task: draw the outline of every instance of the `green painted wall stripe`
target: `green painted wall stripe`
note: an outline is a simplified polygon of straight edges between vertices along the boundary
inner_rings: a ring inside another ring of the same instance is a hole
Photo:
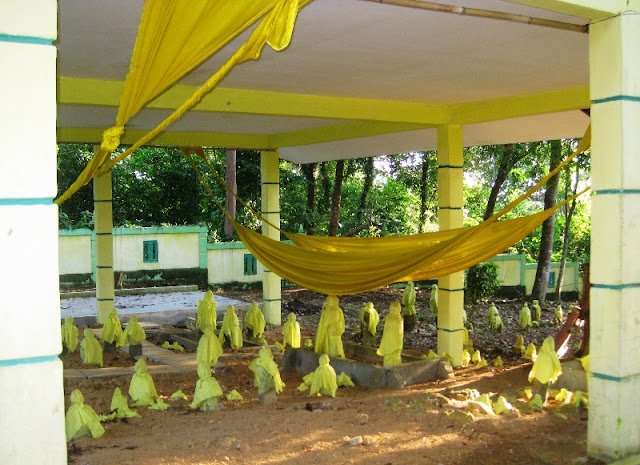
[[[592,286],[593,288],[604,289],[617,290],[621,290],[631,288],[636,288],[640,287],[640,283],[634,283],[618,284],[614,285],[606,284],[593,283]]]
[[[464,331],[464,328],[457,329],[439,328],[441,327],[437,328],[438,331],[442,331],[452,333],[457,332]]]
[[[601,190],[597,190],[592,192],[592,195],[605,195],[628,194],[640,194],[640,189],[605,189]]]
[[[439,289],[440,291],[455,292],[462,292],[466,290],[464,288],[454,289],[449,289],[440,287]]]
[[[53,204],[53,197],[47,197],[45,198],[12,198],[0,199],[0,206],[4,205],[11,206],[17,206],[40,205],[49,205]]]
[[[592,374],[594,378],[600,379],[608,381],[619,382],[617,383],[623,382],[632,381],[640,378],[640,374],[635,374],[622,377],[615,376],[593,372]]]
[[[142,235],[165,234],[174,234],[203,233],[201,232],[207,233],[207,228],[203,226],[173,226],[169,227],[156,227],[134,228],[113,228],[113,235]]]
[[[592,104],[598,104],[617,101],[625,101],[640,102],[640,96],[620,95],[617,95],[605,98],[592,100]]]
[[[85,228],[86,229],[75,229],[69,230],[59,229],[58,231],[58,235],[61,236],[86,236],[84,235],[91,236],[93,233],[93,231]]]
[[[243,243],[239,242],[222,242],[218,243],[209,243],[207,244],[207,248],[208,250],[219,249],[246,249],[246,247]]]
[[[525,258],[523,254],[502,254],[490,258],[486,261],[510,261],[521,260],[521,258]]]
[[[443,206],[439,206],[438,209],[443,210],[462,210],[462,207],[457,207]]]
[[[0,34],[0,42],[7,42],[27,44],[46,45],[53,45],[54,39],[38,37],[30,36],[14,35],[4,34]]]
[[[461,165],[438,165],[438,169],[463,169],[463,166]]]
[[[59,360],[57,355],[49,355],[47,356],[42,356],[23,358],[14,359],[6,360],[0,360],[0,367],[13,366],[38,363],[44,363]]]

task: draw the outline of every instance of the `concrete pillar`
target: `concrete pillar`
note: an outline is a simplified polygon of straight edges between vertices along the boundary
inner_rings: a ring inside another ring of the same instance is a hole
[[[94,178],[94,222],[96,265],[96,283],[97,317],[98,323],[103,323],[114,308],[114,282],[113,259],[113,243],[112,232],[113,228],[112,213],[112,180],[111,169],[104,174]]]
[[[261,156],[262,209],[261,214],[275,226],[280,226],[279,181],[279,157],[277,151],[262,151]],[[281,325],[281,277],[265,268],[263,271],[263,310],[267,324],[277,325]],[[280,231],[269,225],[263,223],[262,230],[263,235],[275,240],[280,240]]]
[[[640,43],[640,13],[628,12],[590,25],[590,80],[592,131],[592,187],[591,280],[593,284],[590,299],[591,334],[590,345],[590,370],[594,373],[589,382],[588,451],[590,455],[610,460],[640,453],[640,355],[640,216],[640,55],[637,48]]]
[[[462,128],[458,125],[448,125],[438,127],[437,137],[438,149],[437,153],[438,165],[438,199],[439,211],[438,215],[440,230],[463,227],[463,145]],[[448,353],[453,358],[454,366],[462,364],[463,338],[464,272],[459,272],[439,278],[438,283],[439,290],[438,335],[437,350],[438,354]]]
[[[62,363],[57,356],[61,352],[58,268],[58,208],[53,202],[56,191],[56,49],[53,44],[57,34],[57,1],[25,1],[0,2],[0,99],[2,106],[0,113],[0,246],[0,313],[2,317],[0,328],[0,433],[0,463],[9,465],[31,463],[66,464]]]

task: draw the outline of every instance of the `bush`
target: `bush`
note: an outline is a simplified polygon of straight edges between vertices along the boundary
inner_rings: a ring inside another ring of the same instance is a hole
[[[480,300],[486,299],[492,296],[500,286],[500,280],[498,280],[498,266],[494,263],[488,262],[484,262],[469,268],[466,275],[465,298],[466,302],[472,304],[476,303]]]

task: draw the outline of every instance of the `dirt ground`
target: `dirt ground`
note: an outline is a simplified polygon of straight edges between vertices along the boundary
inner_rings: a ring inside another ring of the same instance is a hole
[[[100,439],[82,438],[71,442],[68,448],[69,464],[299,464],[462,464],[600,464],[586,456],[587,413],[551,400],[541,412],[528,407],[523,394],[530,366],[511,354],[511,346],[518,332],[517,319],[522,302],[499,302],[498,307],[505,324],[505,333],[488,332],[486,321],[486,304],[468,309],[471,340],[491,362],[499,354],[505,361],[505,368],[456,368],[454,378],[397,389],[340,388],[336,397],[308,397],[308,393],[297,391],[302,375],[289,372],[281,373],[286,386],[274,405],[261,406],[248,364],[252,360],[245,355],[224,357],[226,368],[217,370],[215,376],[224,390],[236,389],[245,399],[239,403],[222,399],[220,411],[203,412],[189,408],[197,379],[196,373],[177,375],[154,375],[156,390],[172,406],[166,412],[137,408],[142,417],[103,423],[106,432]],[[65,398],[68,408],[70,392],[77,387],[83,392],[86,403],[100,413],[107,413],[115,386],[127,394],[130,378],[115,378],[65,382]],[[295,311],[303,329],[303,339],[313,337],[323,296],[291,288],[283,293],[283,321],[289,311]],[[363,303],[371,300],[383,317],[390,302],[401,297],[402,289],[387,288],[374,292],[340,299],[348,325],[343,340],[353,339],[358,313]],[[412,352],[424,353],[435,348],[435,320],[428,309],[428,290],[418,289],[418,328],[406,340]],[[468,402],[476,393],[496,396],[503,393],[519,410],[507,415],[492,416],[469,407]],[[534,341],[538,347],[545,336],[559,329],[547,323],[553,316],[552,304],[543,313],[543,325],[524,334],[526,342]],[[226,297],[247,301],[261,299],[260,290],[224,291]],[[168,397],[180,388],[188,397],[189,401],[168,401]],[[277,328],[265,333],[269,343],[281,337]],[[119,366],[130,366],[125,355]]]

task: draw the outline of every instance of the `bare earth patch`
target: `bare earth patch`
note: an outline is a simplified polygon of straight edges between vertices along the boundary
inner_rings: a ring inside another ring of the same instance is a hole
[[[340,388],[336,398],[312,397],[297,390],[302,376],[296,373],[281,373],[286,387],[274,405],[261,406],[249,367],[251,358],[228,356],[220,360],[228,366],[217,370],[215,377],[226,390],[237,389],[245,399],[239,402],[221,400],[222,410],[207,412],[189,409],[197,378],[197,373],[153,376],[157,392],[173,406],[164,412],[138,408],[141,417],[104,424],[106,431],[101,439],[82,438],[69,444],[69,463],[80,464],[343,464],[520,464],[594,464],[601,463],[586,457],[586,413],[551,402],[540,413],[524,407],[523,389],[529,386],[527,378],[530,367],[509,354],[512,334],[489,333],[481,327],[487,312],[480,307],[471,319],[478,337],[472,339],[483,353],[496,354],[501,351],[507,363],[504,368],[467,368],[455,370],[455,378],[438,382],[415,385],[399,390],[390,389]],[[65,381],[65,399],[68,407],[69,395],[76,387],[83,392],[86,403],[100,413],[107,413],[115,386],[127,394],[130,378],[120,378]],[[506,394],[517,398],[523,414],[492,416],[476,412],[466,416],[465,395],[475,388],[480,394]],[[401,296],[402,290],[388,288],[368,295],[340,298],[349,326],[344,340],[352,338],[358,312],[365,301],[372,300],[383,317],[391,301]],[[321,305],[322,297],[306,291],[286,291],[284,317],[295,299],[309,306],[308,312],[298,312],[305,337],[312,337],[319,314],[313,311],[313,305]],[[419,309],[418,332],[412,336],[411,349],[425,353],[435,346],[435,336],[429,328],[431,315]],[[240,291],[224,295],[246,301],[260,299],[259,291]],[[525,336],[526,341],[543,336],[543,330],[555,334],[556,328],[545,326]],[[166,399],[179,388],[189,397],[188,401],[170,401]],[[507,331],[517,332],[505,310],[499,306]],[[282,336],[275,328],[265,335],[270,343]],[[513,308],[519,312],[521,303],[509,303]]]

